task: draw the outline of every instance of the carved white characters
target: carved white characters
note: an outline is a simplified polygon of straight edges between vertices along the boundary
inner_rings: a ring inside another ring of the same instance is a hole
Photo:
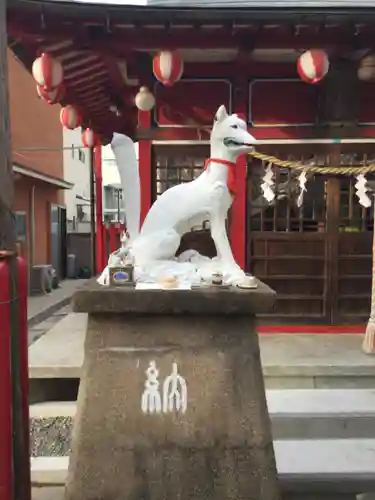
[[[146,371],[147,379],[145,383],[145,389],[142,395],[141,407],[144,413],[160,413],[162,408],[160,392],[159,391],[159,385],[158,378],[159,372],[156,367],[155,361],[151,361],[147,370]]]
[[[175,409],[184,413],[185,413],[187,406],[187,387],[185,379],[180,375],[178,373],[177,363],[172,363],[172,374],[167,377],[164,382],[163,389],[163,411],[166,413],[171,412]]]
[[[147,379],[145,383],[145,389],[142,395],[141,402],[141,408],[143,412],[151,414],[164,412],[169,413],[175,411],[185,413],[187,406],[187,385],[185,380],[178,372],[177,362],[172,364],[172,373],[165,379],[162,392],[163,398],[163,405],[161,402],[161,395],[159,391],[159,381],[157,380],[159,373],[156,367],[155,361],[151,361],[146,371]]]

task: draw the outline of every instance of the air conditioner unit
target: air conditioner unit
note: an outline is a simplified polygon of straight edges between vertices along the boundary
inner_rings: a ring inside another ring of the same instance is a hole
[[[30,294],[33,295],[45,293],[46,294],[51,292],[53,288],[53,269],[52,265],[37,265],[31,267],[30,274]]]

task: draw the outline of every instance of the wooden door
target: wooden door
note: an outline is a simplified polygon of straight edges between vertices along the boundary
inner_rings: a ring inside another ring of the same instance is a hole
[[[337,233],[337,271],[336,299],[332,305],[331,319],[333,323],[362,323],[367,321],[370,312],[371,294],[372,260],[372,242],[374,213],[372,208],[364,208],[359,204],[355,191],[356,178],[344,178],[339,180],[339,203]]]
[[[262,197],[261,180],[264,170],[262,165],[253,163],[249,169],[250,175],[248,190],[247,244],[248,248],[247,270],[272,287],[277,293],[277,303],[272,313],[266,319],[284,322],[328,322],[329,314],[327,307],[327,268],[326,264],[327,240],[326,224],[327,204],[327,188],[325,178],[317,177],[309,181],[309,188],[304,197],[304,204],[299,208],[296,202],[299,192],[297,174],[288,169],[274,168],[276,200],[271,205]]]

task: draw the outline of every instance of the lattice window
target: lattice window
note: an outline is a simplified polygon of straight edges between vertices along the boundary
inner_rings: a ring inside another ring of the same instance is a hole
[[[154,198],[160,196],[163,192],[172,187],[179,184],[189,182],[197,178],[202,172],[205,160],[209,155],[209,148],[206,146],[185,145],[187,146],[154,146],[154,153],[155,169],[154,174],[155,178],[154,191]],[[192,231],[199,231],[209,229],[209,225],[208,221],[204,221],[202,225],[196,225],[192,227]]]
[[[158,196],[171,187],[183,183],[192,181],[201,174],[205,158],[197,157],[193,155],[185,154],[177,156],[171,156],[167,154],[165,155],[158,155],[156,161],[156,195]]]
[[[373,205],[368,208],[364,207],[359,204],[355,189],[356,179],[351,177],[352,178],[343,178],[340,182],[340,201],[339,224],[339,232],[359,232],[372,231],[373,225],[373,216],[374,214]],[[375,187],[373,180],[368,183],[370,187]]]
[[[299,186],[298,179],[299,173],[287,168],[273,167],[274,175],[274,183],[275,199],[271,204],[263,197],[261,188],[262,180],[266,166],[261,162],[252,162],[249,169],[251,182],[250,223],[252,231],[293,232],[323,232],[325,227],[326,207],[326,197],[325,180],[321,175],[309,178],[302,207],[297,207],[297,200],[299,193]],[[300,160],[289,156],[288,159]],[[312,160],[308,158],[306,163]]]
[[[276,197],[274,202],[270,204],[263,198],[261,188],[262,179],[266,165],[259,162],[253,162],[249,168],[251,182],[250,223],[253,231],[294,232],[324,232],[326,217],[326,181],[328,177],[323,175],[314,175],[309,178],[302,207],[298,208],[296,202],[299,194],[298,173],[288,169],[273,167]],[[354,232],[372,230],[373,222],[373,207],[366,209],[359,204],[355,189],[356,177],[340,177],[340,198],[339,231]],[[346,152],[340,155],[340,165],[364,165],[375,162],[375,157],[358,152]],[[332,159],[326,154],[315,154],[303,158],[290,156],[286,158],[296,161],[302,161],[308,165],[330,165]],[[375,191],[375,179],[368,175],[368,186],[371,191]]]

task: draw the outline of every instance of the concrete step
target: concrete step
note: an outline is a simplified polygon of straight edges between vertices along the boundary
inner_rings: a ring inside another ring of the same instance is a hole
[[[363,493],[375,491],[375,439],[353,440],[274,441],[277,467],[283,490],[291,491],[298,490],[302,492],[311,491],[349,493]],[[69,457],[38,457],[31,459],[31,476],[33,485],[44,486],[57,486],[62,485],[66,482]]]
[[[274,439],[314,439],[367,438],[375,437],[375,389],[309,389],[275,390],[267,389],[267,396],[268,408],[271,419]]]
[[[361,350],[362,336],[357,334],[310,335],[306,334],[265,334],[260,336],[261,355],[266,388],[273,389],[375,388],[375,357],[365,355]],[[86,314],[76,314],[72,313],[63,319],[29,348],[29,365],[31,402],[54,400],[76,400],[83,359],[83,347],[87,318]]]
[[[308,389],[306,390],[267,390],[267,399],[272,425],[274,439],[280,440],[291,439],[328,439],[371,438],[375,436],[375,390]],[[30,407],[32,456],[61,456],[68,455],[70,450],[70,439],[73,422],[76,410],[76,402],[46,402],[31,405]]]

